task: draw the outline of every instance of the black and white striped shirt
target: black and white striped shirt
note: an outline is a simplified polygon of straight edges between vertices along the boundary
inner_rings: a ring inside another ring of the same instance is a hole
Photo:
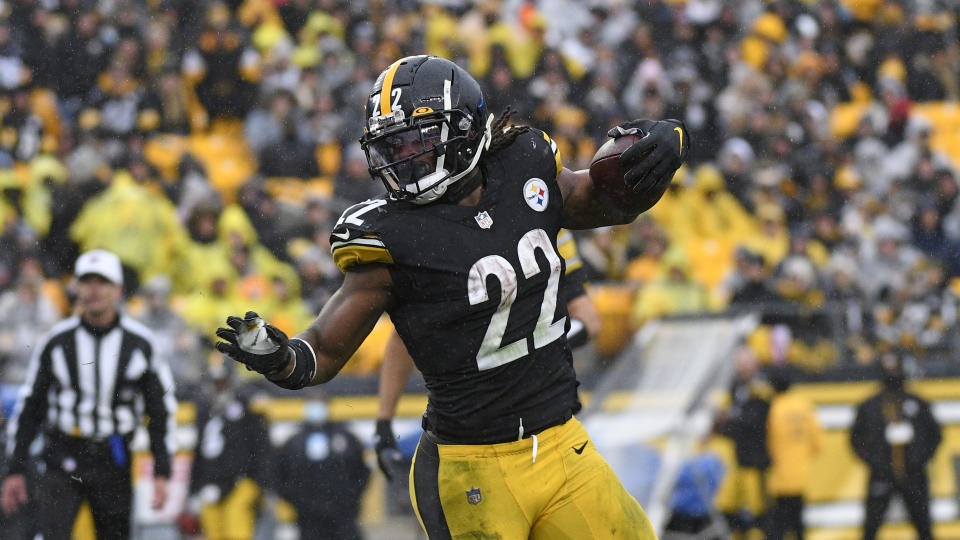
[[[156,351],[150,330],[131,318],[121,315],[113,325],[104,329],[93,328],[75,316],[56,324],[41,341],[32,357],[27,378],[8,426],[7,450],[9,474],[24,472],[29,446],[43,425],[46,431],[103,442],[113,434],[129,437],[142,421],[145,412],[151,418],[148,427],[155,475],[169,477],[170,457],[173,452],[176,402],[173,379],[169,368]]]

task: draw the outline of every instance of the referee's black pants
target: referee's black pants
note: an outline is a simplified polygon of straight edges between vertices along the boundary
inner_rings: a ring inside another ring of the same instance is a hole
[[[37,480],[38,507],[36,527],[44,539],[70,538],[73,525],[82,501],[88,501],[92,514],[98,540],[119,540],[130,538],[132,493],[131,474],[128,444],[124,440],[125,464],[117,463],[107,442],[94,442],[78,438],[54,436],[50,439],[44,452],[43,466]]]

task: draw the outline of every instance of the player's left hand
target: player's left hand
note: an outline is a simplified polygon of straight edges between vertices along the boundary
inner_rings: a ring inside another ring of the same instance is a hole
[[[641,135],[641,139],[633,144],[621,154],[620,161],[622,167],[625,171],[624,180],[635,192],[640,193],[656,190],[665,190],[672,178],[674,173],[682,164],[689,152],[690,138],[682,121],[673,119],[658,121],[638,119],[623,123],[609,130],[607,136],[616,138],[626,135]]]
[[[256,371],[268,377],[274,376],[286,369],[289,361],[288,337],[280,330],[262,320],[256,312],[248,311],[244,317],[229,316],[226,321],[229,328],[219,328],[215,333],[222,341],[216,343],[216,349],[243,364],[250,370]]]
[[[392,424],[390,419],[378,419],[376,423],[375,443],[374,447],[377,457],[378,466],[384,474],[388,482],[392,482],[397,476],[402,473],[403,465],[403,457],[397,447],[396,439],[392,430]]]

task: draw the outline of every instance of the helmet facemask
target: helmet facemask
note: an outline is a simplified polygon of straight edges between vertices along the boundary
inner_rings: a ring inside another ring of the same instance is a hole
[[[395,199],[406,200],[421,204],[431,202],[442,196],[448,186],[474,169],[490,138],[486,125],[482,131],[475,129],[472,120],[461,111],[453,110],[415,117],[398,129],[388,129],[383,134],[368,138],[363,145],[366,153],[371,174],[380,179]],[[450,171],[460,171],[455,174]]]

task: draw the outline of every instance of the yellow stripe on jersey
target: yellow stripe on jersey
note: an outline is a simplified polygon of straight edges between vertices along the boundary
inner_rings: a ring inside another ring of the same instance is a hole
[[[382,263],[393,264],[394,262],[391,254],[385,247],[354,243],[344,243],[333,247],[332,255],[335,263],[342,272],[345,272],[354,265],[374,263]]]
[[[566,263],[566,269],[565,274],[569,274],[583,266],[582,260],[580,257],[575,240],[571,232],[565,229],[560,229],[557,236],[557,247],[560,254],[564,259]]]
[[[553,151],[556,165],[556,173],[558,177],[562,169],[562,160],[559,148],[553,140],[544,132],[542,132],[544,138],[550,145]]]
[[[381,89],[380,100],[380,115],[388,115],[391,111],[390,94],[392,89],[392,85],[395,74],[403,59],[394,62],[388,69],[385,75]]]

